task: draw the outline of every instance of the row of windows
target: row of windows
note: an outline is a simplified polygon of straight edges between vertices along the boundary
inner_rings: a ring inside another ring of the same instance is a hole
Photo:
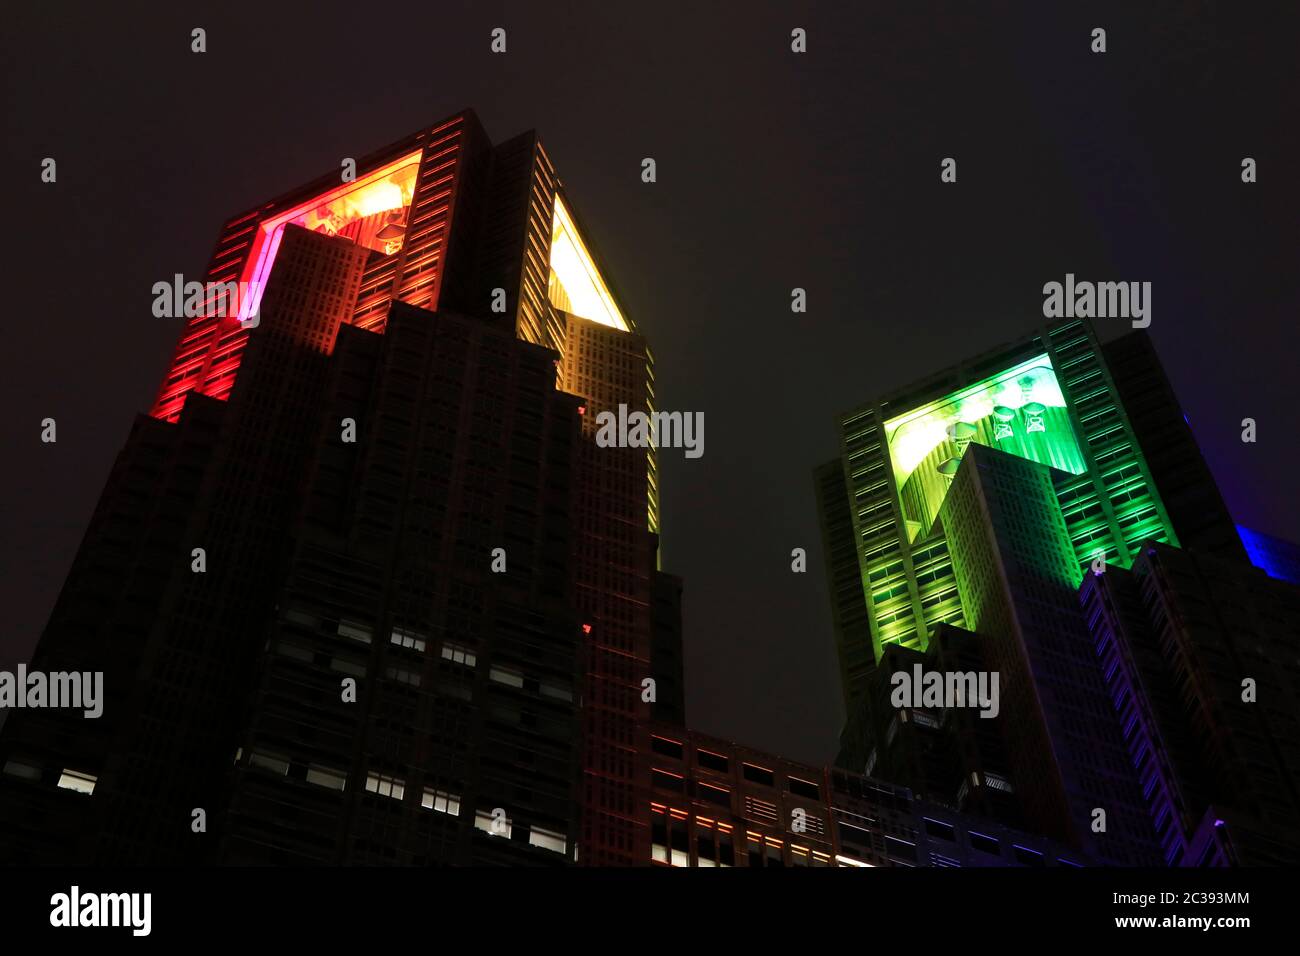
[[[461,799],[459,795],[440,789],[425,787],[421,796],[421,808],[455,817],[461,816]],[[371,771],[366,778],[365,791],[400,802],[406,797],[406,784],[404,779]],[[478,810],[475,815],[474,827],[494,836],[512,838],[513,825],[500,808],[492,811]],[[308,783],[340,791],[346,790],[347,773],[320,765],[313,764],[308,767],[306,779]],[[534,825],[529,828],[529,844],[562,854],[567,851],[567,839],[563,834]],[[281,775],[288,775],[289,761],[277,755],[264,752],[252,752],[248,764]],[[90,777],[89,787],[93,790],[94,778]]]

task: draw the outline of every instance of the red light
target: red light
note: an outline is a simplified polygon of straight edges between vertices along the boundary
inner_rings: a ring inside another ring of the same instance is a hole
[[[592,629],[590,624],[583,624],[582,627],[584,633],[589,635]]]

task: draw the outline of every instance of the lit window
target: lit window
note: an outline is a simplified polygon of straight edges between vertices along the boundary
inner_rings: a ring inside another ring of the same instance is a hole
[[[425,787],[422,798],[422,807],[428,809],[454,816],[459,816],[460,810],[460,796],[447,792]]]
[[[534,846],[540,847],[561,854],[565,853],[567,849],[567,840],[563,834],[534,826],[530,828],[529,843]]]
[[[406,648],[422,652],[426,649],[426,643],[423,637],[419,635],[415,632],[398,629],[393,629],[391,636],[391,643]]]
[[[504,811],[500,810],[496,813],[478,810],[475,817],[475,827],[491,835],[510,839],[513,828],[510,820],[504,816]]]
[[[473,650],[465,646],[449,643],[444,643],[441,650],[441,655],[443,659],[470,667],[476,666],[476,656]]]
[[[367,777],[366,790],[373,793],[401,801],[404,796],[404,780],[371,772]]]
[[[57,784],[59,788],[71,790],[89,795],[93,793],[97,780],[97,776],[71,770],[64,770]]]
[[[652,808],[652,861],[668,864],[669,857],[666,815],[662,809]]]

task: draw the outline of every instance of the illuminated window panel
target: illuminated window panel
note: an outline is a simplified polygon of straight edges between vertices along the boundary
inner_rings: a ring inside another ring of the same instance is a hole
[[[886,422],[885,431],[903,515],[911,542],[929,533],[966,449],[973,442],[1077,475],[1086,472],[1085,461],[1069,418],[1066,402],[1048,355],[1044,354]]]
[[[292,223],[316,232],[345,237],[371,250],[391,255],[400,250],[405,236],[407,211],[411,203],[421,153],[415,151],[362,178],[338,187],[262,222],[259,227],[243,278],[251,292],[241,303],[239,318],[241,323],[256,313],[282,238],[285,225]]]
[[[97,781],[97,776],[68,769],[62,772],[57,784],[59,788],[70,790],[88,795],[93,794]]]
[[[598,270],[569,213],[562,200],[557,196],[554,209],[550,262],[549,298],[556,307],[579,317],[624,331],[630,331],[630,326],[624,318]]]

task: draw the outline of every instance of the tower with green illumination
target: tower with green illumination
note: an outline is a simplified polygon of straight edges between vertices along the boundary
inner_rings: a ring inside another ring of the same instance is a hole
[[[865,681],[888,643],[924,649],[935,626],[942,622],[978,629],[962,602],[949,545],[938,515],[968,447],[982,445],[1053,468],[1065,531],[1055,545],[1072,556],[1075,588],[1094,561],[1128,567],[1142,540],[1178,543],[1090,325],[1073,320],[1040,328],[1027,337],[980,355],[840,416],[840,456],[817,469],[816,480],[845,698],[850,707],[865,691]]]
[[[889,644],[925,651],[936,628],[945,623],[978,634],[985,668],[1001,673],[1014,783],[1028,818],[1040,828],[1114,862],[1143,862],[1150,843],[1132,779],[1124,769],[1112,774],[1105,767],[1124,760],[1114,719],[1078,609],[1077,589],[1090,569],[1130,566],[1143,541],[1179,543],[1090,325],[1072,320],[1041,327],[1031,334],[864,405],[840,417],[841,455],[816,470],[816,481],[849,732],[860,734],[861,746],[844,745],[850,762],[872,762],[881,723],[873,677]],[[1123,820],[1100,842],[1090,831],[1088,814],[1101,805]]]

